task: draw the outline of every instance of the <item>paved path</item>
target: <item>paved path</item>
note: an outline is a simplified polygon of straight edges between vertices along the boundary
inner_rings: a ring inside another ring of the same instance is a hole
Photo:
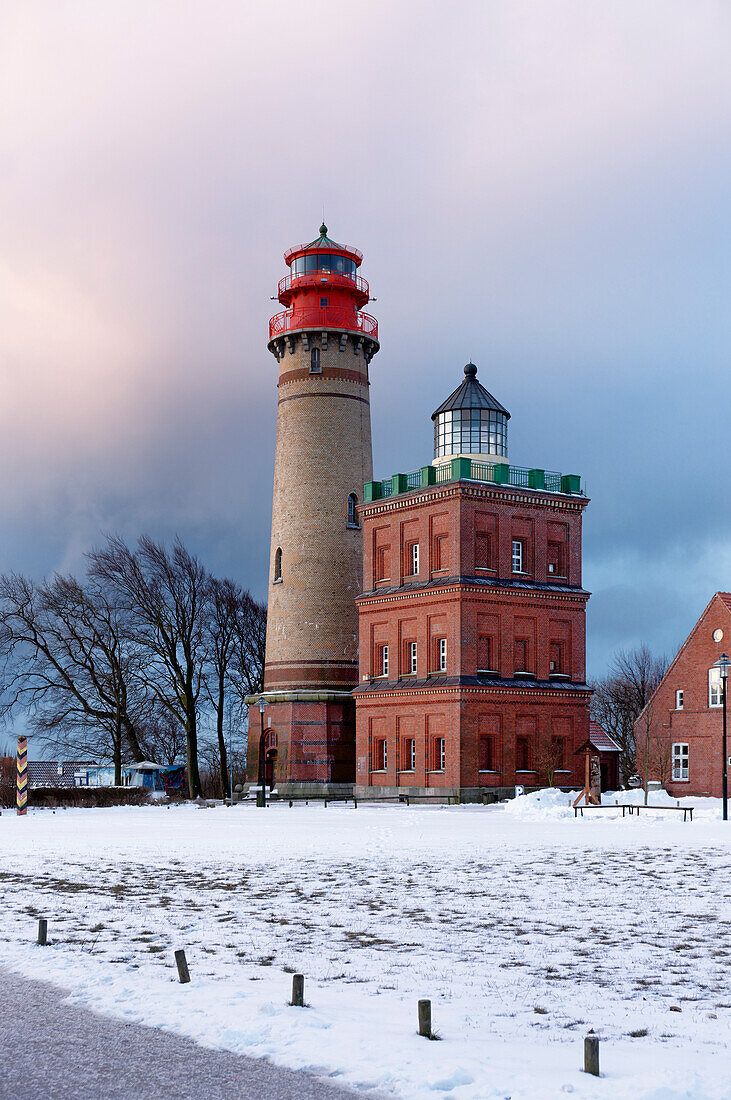
[[[354,1093],[320,1082],[307,1074],[274,1067],[266,1061],[211,1050],[173,1034],[103,1016],[63,1003],[65,992],[47,983],[27,980],[0,968],[0,1048],[3,1052],[3,1067],[0,1073],[0,1099],[5,1100],[149,1100],[168,1097],[172,1100],[353,1100]]]

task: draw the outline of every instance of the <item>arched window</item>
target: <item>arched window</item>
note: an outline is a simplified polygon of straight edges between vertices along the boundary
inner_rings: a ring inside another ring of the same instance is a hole
[[[355,527],[359,527],[357,509],[358,500],[356,494],[352,493],[348,496],[347,509],[347,518],[348,526]]]
[[[282,551],[281,547],[278,547],[275,553],[274,566],[274,582],[282,582]]]
[[[321,373],[320,354],[320,349],[314,346],[311,350],[311,356],[310,373],[316,374],[317,373]]]

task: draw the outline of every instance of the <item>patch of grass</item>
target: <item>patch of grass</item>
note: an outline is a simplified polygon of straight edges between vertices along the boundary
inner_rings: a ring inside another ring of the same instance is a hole
[[[535,1014],[544,1015],[548,1015],[548,1010],[542,1007],[538,1006],[534,1006],[533,1010]]]
[[[649,1033],[648,1029],[644,1028],[639,1029],[628,1032],[629,1036],[633,1038],[637,1038],[646,1037]]]

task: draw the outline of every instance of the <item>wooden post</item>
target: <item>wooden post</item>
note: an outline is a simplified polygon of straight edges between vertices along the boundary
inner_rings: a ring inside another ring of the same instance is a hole
[[[184,949],[175,950],[175,961],[177,966],[179,977],[179,981],[182,985],[191,981]]]
[[[18,815],[26,815],[28,795],[27,786],[28,781],[27,772],[27,739],[24,735],[17,738],[16,779],[16,806]]]
[[[584,1072],[596,1076],[600,1076],[599,1063],[599,1039],[596,1035],[590,1034],[585,1037],[584,1046]]]
[[[427,999],[418,1000],[418,1027],[419,1035],[430,1039],[432,1038],[431,1017],[431,1001]]]
[[[47,920],[42,918],[38,922],[38,934],[37,941],[38,945],[45,946],[47,945]]]
[[[304,976],[301,974],[294,974],[292,980],[292,994],[291,1005],[297,1007],[304,1007]]]

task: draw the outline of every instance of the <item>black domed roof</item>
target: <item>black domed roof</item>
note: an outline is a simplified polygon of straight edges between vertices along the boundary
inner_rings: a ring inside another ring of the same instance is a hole
[[[500,412],[509,420],[510,414],[477,380],[477,367],[470,361],[464,368],[465,379],[432,415],[432,421],[441,413],[456,409],[488,409]]]

